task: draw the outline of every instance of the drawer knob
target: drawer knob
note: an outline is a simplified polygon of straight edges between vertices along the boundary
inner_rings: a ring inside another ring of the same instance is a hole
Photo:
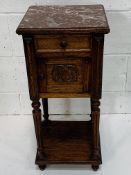
[[[44,80],[45,76],[44,78],[44,74],[39,74],[38,77],[39,80]]]
[[[60,47],[64,48],[63,49],[67,47],[67,45],[68,45],[66,41],[65,42],[64,40],[60,42]]]

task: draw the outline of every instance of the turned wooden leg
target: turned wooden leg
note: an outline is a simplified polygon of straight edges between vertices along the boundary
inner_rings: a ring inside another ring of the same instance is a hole
[[[100,107],[100,103],[99,99],[91,99],[91,116],[92,126],[92,130],[93,146],[93,160],[95,160],[99,162],[101,161],[100,151],[99,142],[99,124],[100,114],[100,110],[99,105]],[[92,165],[92,167],[96,167],[99,165],[95,166],[97,165]]]
[[[32,110],[33,115],[35,130],[37,142],[38,152],[39,157],[43,157],[42,141],[41,128],[41,112],[39,99],[38,101],[34,101],[32,102],[33,112]]]
[[[44,118],[44,122],[47,123],[49,122],[49,118],[48,109],[48,99],[47,98],[43,98],[42,101],[44,114],[43,116]]]

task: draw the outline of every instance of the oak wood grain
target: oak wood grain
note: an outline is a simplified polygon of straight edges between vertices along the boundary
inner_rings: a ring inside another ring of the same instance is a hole
[[[88,60],[90,60],[90,58],[72,58],[68,59],[66,58],[60,59],[54,58],[44,59],[41,57],[36,59],[40,59],[40,61],[38,61],[38,66],[37,68],[39,73],[38,77],[40,77],[42,78],[38,80],[39,86],[39,92],[42,93],[46,93],[46,92],[50,93],[54,92],[55,93],[80,93],[84,93],[89,92],[90,85],[89,83],[91,78],[90,69],[90,65]],[[82,68],[85,67],[85,69]],[[42,61],[43,59],[43,63]]]
[[[73,36],[65,35],[36,35],[35,38],[35,44],[36,50],[47,52],[55,50],[55,51],[60,52],[64,49],[66,51],[67,49],[69,53],[70,50],[74,50],[87,49],[90,51],[91,49],[91,45],[92,47],[91,42],[91,35],[71,35]],[[62,43],[65,43],[65,47],[64,44],[62,47]]]
[[[43,146],[45,154],[45,157],[42,159],[39,158],[39,155],[37,155],[36,160],[36,164],[40,164],[57,163],[89,163],[94,164],[92,163],[97,163],[101,164],[101,154],[99,151],[99,160],[92,159],[92,145],[91,126],[91,121],[52,121],[47,127],[43,122],[42,130]],[[100,143],[99,146],[100,148]]]

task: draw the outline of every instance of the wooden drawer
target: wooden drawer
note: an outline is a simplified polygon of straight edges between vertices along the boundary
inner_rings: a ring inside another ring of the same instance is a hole
[[[36,52],[39,53],[43,53],[47,55],[47,56],[53,53],[53,56],[56,53],[61,54],[65,53],[63,54],[69,55],[67,54],[75,55],[79,53],[86,53],[91,51],[92,44],[91,43],[91,35],[67,35],[69,36],[63,35],[65,36],[61,35],[38,35],[36,36],[35,37],[35,44]]]
[[[53,58],[45,59],[39,58],[38,65],[37,64],[38,72],[38,76],[39,92],[42,93],[46,92],[49,93],[54,92],[59,93],[57,92],[72,93],[70,92],[77,93],[87,92],[89,91],[90,71],[90,67],[89,60],[87,59],[82,58],[72,59],[59,59]]]

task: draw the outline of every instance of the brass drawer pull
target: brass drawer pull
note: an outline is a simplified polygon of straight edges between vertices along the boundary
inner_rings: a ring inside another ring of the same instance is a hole
[[[67,47],[68,43],[67,42],[63,40],[63,41],[60,42],[60,47],[64,49]]]

